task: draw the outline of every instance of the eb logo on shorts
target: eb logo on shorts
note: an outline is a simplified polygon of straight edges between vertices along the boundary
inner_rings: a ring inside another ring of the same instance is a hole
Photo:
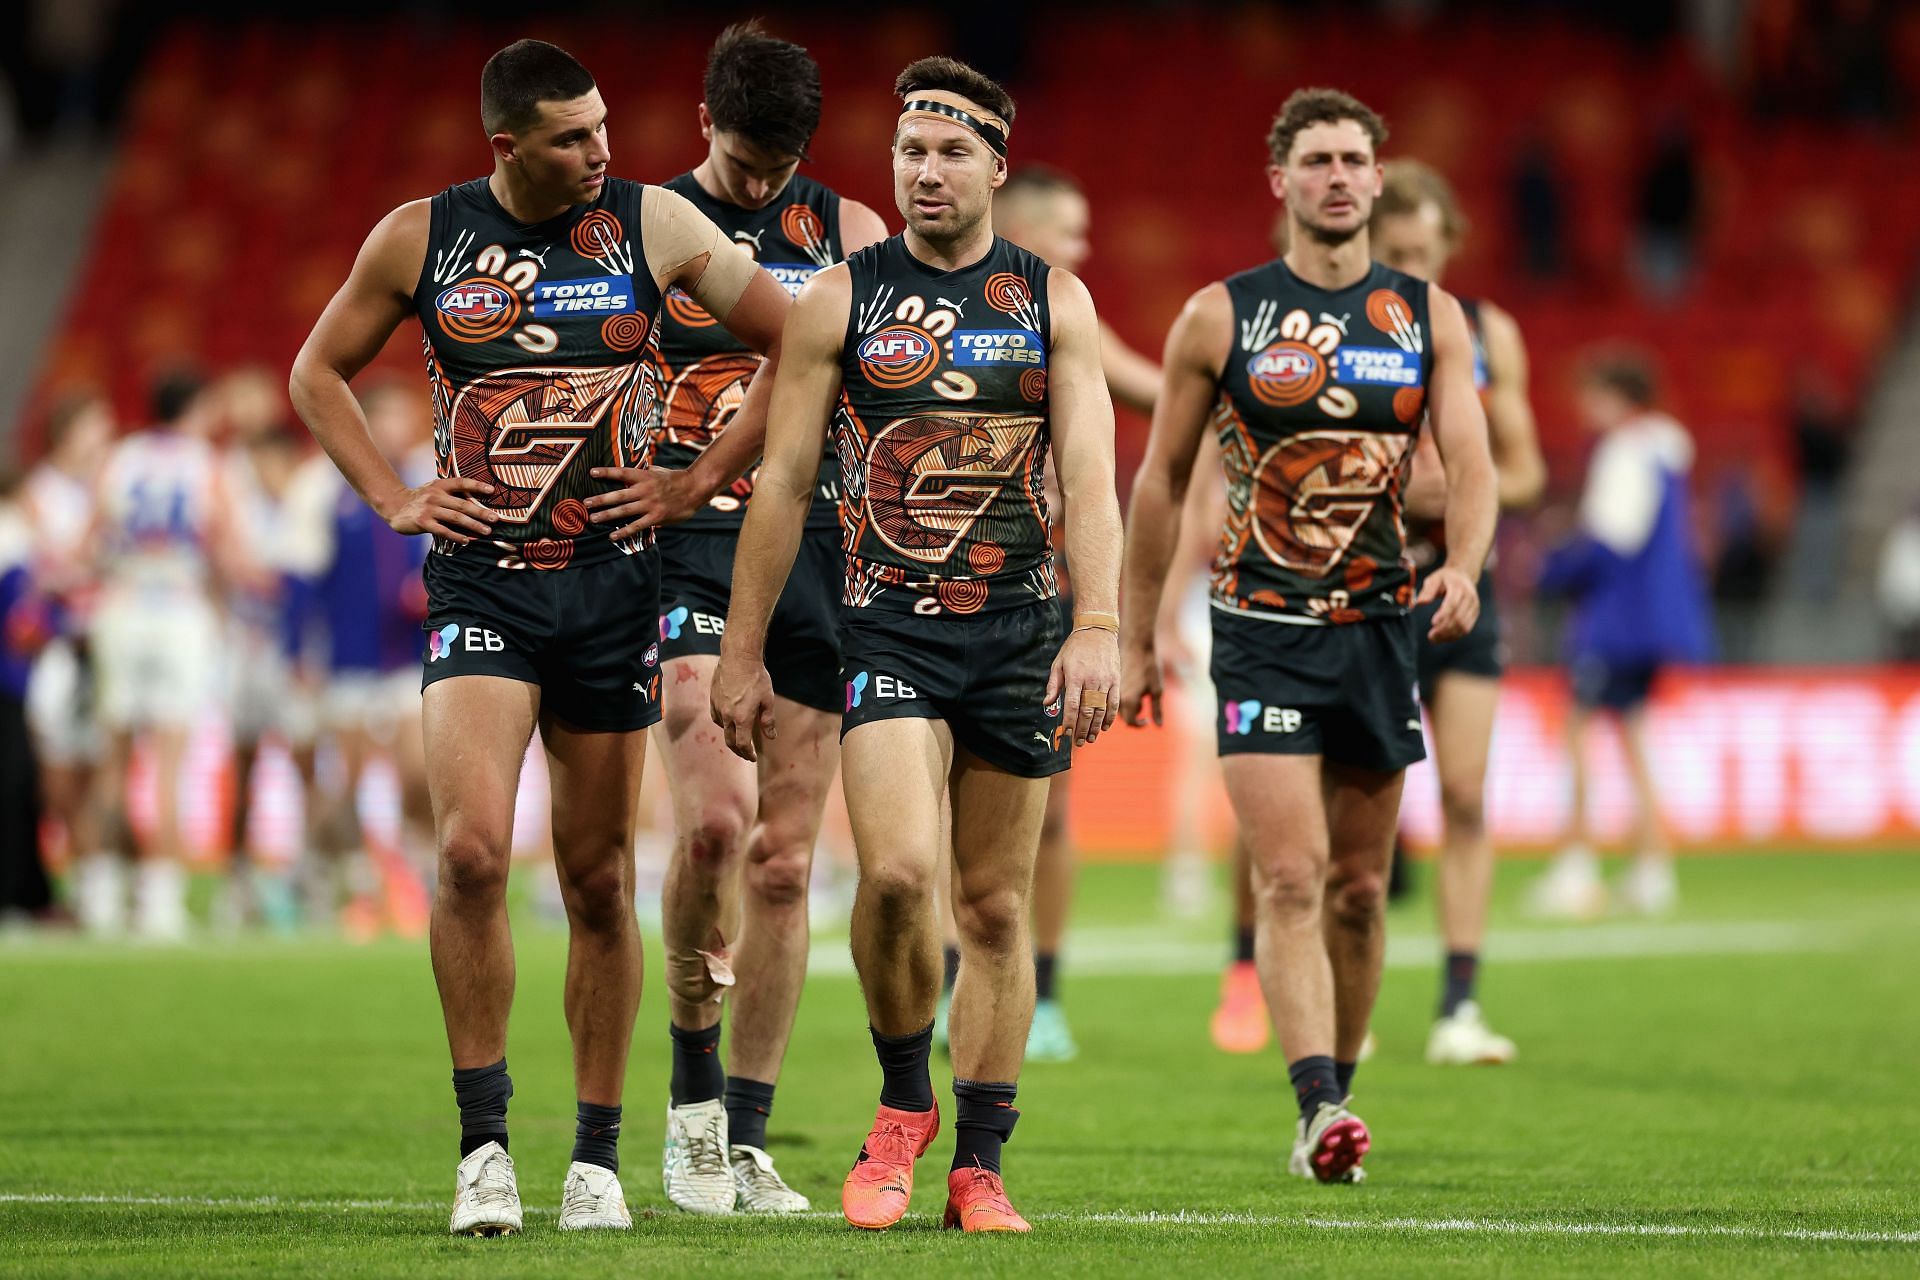
[[[468,652],[501,652],[505,648],[503,639],[496,633],[480,627],[469,626],[464,628],[458,623],[450,623],[429,634],[426,660],[430,663],[449,657],[457,650]]]
[[[869,672],[861,671],[845,683],[845,710],[850,712],[863,705],[870,685],[874,699],[903,700],[916,699],[920,696],[914,687],[894,677],[882,674],[870,677]]]
[[[1223,710],[1227,733],[1242,736],[1250,735],[1256,727],[1265,733],[1291,733],[1300,729],[1304,723],[1302,714],[1296,709],[1264,706],[1259,700],[1223,701]]]

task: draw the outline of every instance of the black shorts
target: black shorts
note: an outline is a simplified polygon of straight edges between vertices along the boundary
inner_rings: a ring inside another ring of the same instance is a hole
[[[1058,600],[1049,600],[998,612],[958,617],[846,609],[842,634],[842,737],[861,724],[903,717],[945,720],[958,744],[991,765],[1020,777],[1043,778],[1069,768],[1072,730],[1062,721],[1062,699],[1046,704],[1045,691],[1051,668],[1068,631]]]
[[[1337,626],[1298,625],[1216,609],[1212,611],[1211,675],[1221,705],[1216,735],[1219,754],[1318,754],[1333,762],[1384,772],[1398,771],[1425,757],[1420,711],[1415,698],[1415,640],[1410,617],[1378,619]]]
[[[1579,659],[1570,666],[1573,699],[1580,707],[1625,712],[1635,710],[1647,702],[1661,669],[1655,661],[1611,662],[1599,659]]]
[[[1480,611],[1475,626],[1467,635],[1455,641],[1435,643],[1426,638],[1439,602],[1417,607],[1412,615],[1417,643],[1417,668],[1419,693],[1422,703],[1431,704],[1435,688],[1440,677],[1449,672],[1496,679],[1505,674],[1504,647],[1491,573],[1483,572],[1478,584]]]
[[[841,711],[839,604],[844,563],[838,532],[812,529],[804,534],[791,572],[770,621],[765,659],[776,695],[815,709],[835,713]],[[663,661],[697,655],[719,655],[730,598],[730,587],[737,537],[729,532],[668,529],[658,535],[661,566],[659,634]]]
[[[422,687],[463,674],[498,676],[538,685],[543,709],[573,727],[590,732],[627,732],[644,729],[661,719],[658,638],[658,561],[650,549],[581,567],[550,571],[500,569],[481,556],[428,556],[424,571],[428,606]]]

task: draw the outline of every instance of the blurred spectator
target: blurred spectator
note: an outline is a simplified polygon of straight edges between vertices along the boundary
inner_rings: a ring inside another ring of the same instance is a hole
[[[39,827],[41,812],[38,769],[27,723],[25,702],[32,657],[49,634],[45,604],[33,591],[31,569],[32,533],[20,500],[23,474],[12,466],[0,466],[0,924],[45,914],[52,906],[51,888],[40,860]]]
[[[1853,442],[1852,424],[1839,394],[1829,379],[1808,367],[1797,378],[1790,426],[1802,488],[1795,519],[1786,588],[1796,599],[1830,601],[1839,589],[1839,565],[1846,533],[1842,489]]]
[[[1760,604],[1765,600],[1772,576],[1774,556],[1761,515],[1752,472],[1745,465],[1737,465],[1723,471],[1714,490],[1714,549],[1712,565],[1712,595],[1724,621],[1737,624],[1722,627],[1723,656],[1729,661],[1740,662],[1751,660]]]
[[[1625,905],[1648,914],[1669,910],[1676,898],[1671,852],[1662,827],[1645,723],[1646,703],[1659,674],[1670,664],[1705,660],[1711,647],[1706,597],[1693,533],[1688,488],[1695,447],[1685,427],[1656,409],[1656,386],[1649,361],[1633,352],[1618,351],[1601,354],[1583,372],[1578,396],[1583,425],[1601,437],[1589,466],[1576,534],[1548,556],[1539,591],[1572,598],[1566,653],[1574,700],[1567,726],[1574,787],[1564,850],[1534,888],[1533,907],[1544,915],[1587,916],[1604,909],[1606,897],[1589,837],[1586,727],[1596,710],[1618,719],[1638,811],[1633,864],[1619,888]]]
[[[1881,611],[1889,629],[1889,657],[1902,662],[1920,661],[1920,508],[1912,509],[1890,529],[1882,549],[1878,572],[1878,594]]]
[[[1638,273],[1643,289],[1656,300],[1669,301],[1685,291],[1691,278],[1698,226],[1699,192],[1696,149],[1690,131],[1679,120],[1671,120],[1661,128],[1654,144],[1639,194]]]
[[[1512,188],[1513,223],[1519,230],[1522,269],[1536,278],[1547,279],[1558,276],[1564,268],[1564,186],[1557,172],[1550,146],[1544,137],[1535,136],[1524,145],[1515,169]]]

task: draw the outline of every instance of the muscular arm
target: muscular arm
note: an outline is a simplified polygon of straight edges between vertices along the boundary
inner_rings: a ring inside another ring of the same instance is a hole
[[[1123,689],[1123,714],[1130,724],[1139,725],[1142,702],[1151,702],[1154,722],[1160,722],[1159,685],[1154,631],[1171,562],[1179,542],[1181,518],[1208,417],[1216,397],[1219,373],[1232,340],[1231,304],[1223,285],[1212,284],[1190,298],[1168,334],[1163,360],[1162,390],[1155,407],[1146,453],[1135,479],[1129,511],[1123,594],[1128,606],[1123,617],[1123,654],[1127,672]]]
[[[401,515],[413,493],[375,446],[350,381],[373,360],[412,308],[412,295],[424,265],[430,225],[430,201],[418,199],[394,210],[373,229],[363,246],[345,283],[329,302],[295,360],[289,382],[290,399],[296,412],[345,478],[374,511],[391,523],[418,523],[402,532],[433,532],[462,543],[490,532],[490,513],[472,500],[453,497],[453,492],[491,492],[491,487],[472,481],[449,481],[446,510],[413,522]]]
[[[1484,302],[1481,307],[1481,326],[1487,356],[1489,385],[1484,405],[1491,436],[1491,452],[1497,475],[1498,500],[1501,510],[1528,508],[1539,500],[1547,478],[1529,395],[1530,368],[1524,341],[1511,314]]]
[[[1100,322],[1100,333],[1103,371],[1109,392],[1115,402],[1140,412],[1151,414],[1160,390],[1161,370],[1153,361],[1131,348],[1104,322]]]
[[[1470,582],[1477,580],[1489,551],[1497,515],[1496,485],[1485,415],[1473,384],[1471,342],[1463,314],[1455,298],[1436,287],[1430,293],[1430,319],[1433,332],[1433,366],[1429,382],[1428,411],[1436,449],[1444,468],[1447,494],[1444,512],[1448,549],[1446,567],[1458,570]]]
[[[716,722],[722,724],[730,749],[750,760],[755,758],[754,731],[773,733],[772,693],[763,664],[768,622],[793,564],[815,488],[829,418],[841,388],[840,356],[851,303],[850,274],[840,265],[816,275],[793,305],[784,337],[785,359],[773,387],[772,420],[777,426],[767,436],[766,454],[737,544],[728,614],[712,696]]]
[[[1062,500],[1068,562],[1073,568],[1076,603],[1091,612],[1118,613],[1122,535],[1114,472],[1114,417],[1100,362],[1100,326],[1084,283],[1065,270],[1050,271],[1048,293],[1053,327],[1048,384],[1049,415]]]

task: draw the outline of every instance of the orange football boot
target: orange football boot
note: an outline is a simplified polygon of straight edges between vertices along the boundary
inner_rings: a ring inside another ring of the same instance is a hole
[[[938,1106],[927,1112],[903,1111],[881,1105],[860,1154],[843,1185],[842,1199],[843,1215],[850,1224],[864,1229],[881,1230],[892,1226],[905,1215],[911,1199],[914,1161],[929,1148],[939,1132]]]
[[[1001,1175],[977,1166],[971,1168],[953,1169],[948,1176],[949,1196],[943,1220],[943,1228],[957,1228],[967,1232],[1028,1232],[1031,1226],[1011,1205],[1006,1194]]]
[[[1254,1054],[1266,1049],[1271,1037],[1271,1024],[1255,965],[1250,962],[1234,962],[1224,974],[1220,1003],[1211,1017],[1211,1035],[1216,1046],[1223,1052],[1239,1054]]]

